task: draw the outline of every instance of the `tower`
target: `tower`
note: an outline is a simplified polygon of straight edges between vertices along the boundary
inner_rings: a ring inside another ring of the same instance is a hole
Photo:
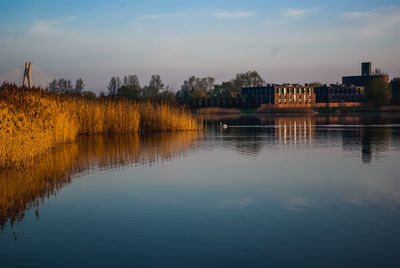
[[[361,69],[362,73],[361,71],[362,76],[370,76],[371,74],[371,62],[363,62],[362,65],[362,71]]]
[[[30,88],[32,87],[32,79],[31,75],[32,67],[32,62],[26,62],[25,65],[23,80],[23,86]]]

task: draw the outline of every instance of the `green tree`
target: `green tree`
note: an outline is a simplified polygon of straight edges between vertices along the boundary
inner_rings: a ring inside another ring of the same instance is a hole
[[[233,89],[232,94],[236,96],[238,94],[240,94],[243,87],[254,87],[264,85],[265,81],[257,71],[248,71],[244,73],[240,73],[236,74],[235,78],[230,81],[233,83]]]
[[[88,99],[96,99],[96,94],[92,91],[83,91],[82,94],[82,96]]]
[[[197,99],[206,98],[207,96],[207,94],[204,89],[198,88],[196,89],[194,89],[190,94],[191,99]]]
[[[314,81],[306,84],[309,86],[316,86],[314,87],[322,86],[322,83],[317,81]]]
[[[139,99],[141,95],[141,90],[140,86],[136,85],[123,85],[123,86],[119,88],[117,92],[117,96],[121,96],[133,99]]]
[[[176,96],[178,100],[181,104],[189,104],[191,99],[207,98],[207,93],[210,93],[214,85],[214,78],[210,77],[200,78],[194,77],[196,76],[191,76],[187,81],[186,79],[181,87],[181,89],[177,92]]]
[[[169,89],[168,85],[165,90],[160,93],[159,94],[159,99],[161,102],[168,103],[175,103],[176,101],[176,95],[173,91],[169,90]]]
[[[376,106],[379,107],[381,106],[389,103],[391,99],[391,88],[389,84],[384,81],[385,80],[378,78],[377,78],[370,80],[367,84],[365,90],[366,97],[368,101],[372,103]]]

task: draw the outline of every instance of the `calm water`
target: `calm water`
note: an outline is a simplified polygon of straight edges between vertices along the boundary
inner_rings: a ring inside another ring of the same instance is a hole
[[[57,267],[110,267],[114,266],[143,267],[400,267],[400,116],[359,116],[336,117],[284,116],[210,118],[207,133],[162,133],[154,135],[129,135],[113,137],[96,136],[80,138],[76,143],[66,145],[40,160],[37,166],[20,171],[0,171],[0,267]],[[218,127],[220,119],[229,125],[228,129],[221,131]]]

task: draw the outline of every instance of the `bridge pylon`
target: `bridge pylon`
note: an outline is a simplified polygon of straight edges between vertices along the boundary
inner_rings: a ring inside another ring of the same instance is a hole
[[[25,86],[29,88],[32,88],[32,79],[31,75],[32,69],[32,62],[26,62],[25,65],[23,81],[23,86]]]

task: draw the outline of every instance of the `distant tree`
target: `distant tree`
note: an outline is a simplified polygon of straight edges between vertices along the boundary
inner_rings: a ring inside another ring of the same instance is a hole
[[[399,103],[400,101],[400,77],[397,77],[391,80],[390,84],[392,91],[392,100],[397,103]]]
[[[78,78],[80,79],[77,79],[75,84],[74,93],[79,94],[81,94],[85,86],[84,82],[83,82],[82,78]]]
[[[61,78],[57,81],[57,85],[58,91],[56,92],[59,92],[63,94],[65,94],[73,92],[73,87],[71,81],[72,80]]]
[[[108,91],[109,95],[114,96],[116,95],[118,90],[120,87],[120,81],[119,77],[112,77],[110,80],[108,87]]]
[[[99,95],[101,97],[105,97],[106,95],[107,94],[103,91],[101,91]]]
[[[132,74],[128,76],[124,76],[124,78],[123,85],[128,86],[140,86],[139,80],[137,76],[134,74]]]
[[[56,79],[54,79],[49,85],[48,87],[51,92],[59,92],[58,83]]]
[[[55,78],[49,85],[49,90],[53,92],[65,94],[70,93],[79,93],[82,91],[75,91],[80,88],[82,88],[83,90],[84,85],[82,79],[80,78],[76,81],[77,83],[74,88],[70,79],[61,78],[57,80]]]
[[[118,89],[117,94],[119,96],[128,97],[126,98],[136,99],[140,98],[141,94],[141,90],[139,86],[137,85],[124,85]]]
[[[80,94],[82,94],[82,96],[88,99],[96,99],[96,94],[94,92],[90,91],[84,91]]]
[[[196,89],[194,89],[190,94],[191,99],[197,99],[206,98],[207,96],[207,95],[204,89],[198,88]]]
[[[170,103],[175,103],[176,101],[176,95],[172,90],[171,91],[169,86],[166,86],[164,90],[160,93],[159,94],[159,99],[161,102]]]
[[[365,88],[365,93],[368,101],[369,101],[378,107],[389,103],[391,99],[391,88],[389,84],[384,81],[385,80],[379,78],[375,78],[375,79],[370,80],[367,84]]]
[[[207,98],[214,86],[214,83],[215,79],[211,77],[200,78],[194,77],[196,76],[192,76],[187,80],[185,80],[180,90],[176,93],[177,98],[180,103],[189,104],[191,99]]]
[[[191,91],[195,89],[196,84],[196,80],[197,80],[195,76],[191,76],[187,81],[186,79],[178,92],[177,90],[176,97],[180,104],[189,104],[190,102],[190,95]]]
[[[307,83],[307,85],[312,86],[319,87],[317,86],[322,86],[322,83],[317,81],[313,81],[315,82],[311,82]]]
[[[264,80],[258,72],[254,71],[248,71],[244,73],[240,73],[236,74],[235,78],[231,80],[231,81],[233,85],[233,94],[235,95],[240,94],[241,91],[243,87],[251,87],[262,86],[265,82]]]
[[[382,70],[378,68],[376,68],[372,73],[372,75],[385,75],[386,73]]]
[[[164,85],[161,80],[160,75],[152,75],[150,80],[149,85],[147,88],[147,92],[145,93],[147,97],[153,97],[157,96],[158,93],[164,89]]]

